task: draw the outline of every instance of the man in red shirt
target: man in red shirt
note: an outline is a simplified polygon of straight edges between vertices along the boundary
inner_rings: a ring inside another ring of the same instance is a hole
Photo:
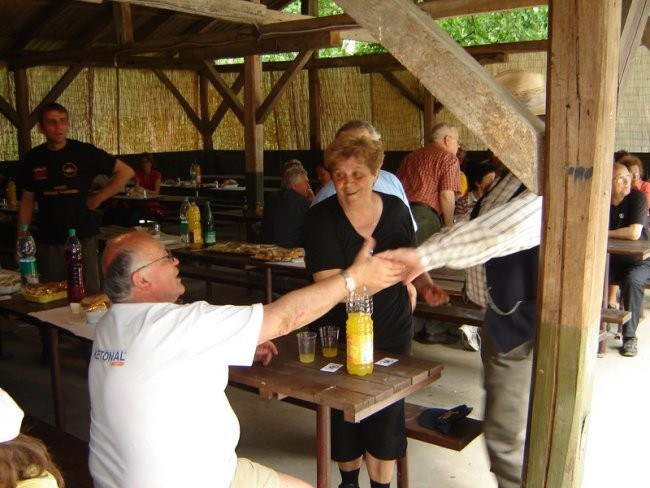
[[[460,143],[457,127],[442,123],[435,126],[432,130],[432,142],[421,148],[407,155],[402,161],[396,174],[402,183],[418,227],[417,238],[420,244],[443,227],[450,227],[453,223],[453,219],[456,196],[460,194],[460,170],[456,154]]]
[[[423,147],[408,154],[402,161],[396,173],[403,186],[417,225],[416,237],[419,245],[444,227],[451,227],[453,223],[456,197],[460,195],[460,167],[456,156],[460,143],[457,127],[442,123],[433,128],[431,134],[432,142]],[[415,339],[426,344],[443,343],[452,343],[458,340],[458,336],[447,333],[447,328],[442,322],[422,319],[414,317],[413,321],[416,334]]]

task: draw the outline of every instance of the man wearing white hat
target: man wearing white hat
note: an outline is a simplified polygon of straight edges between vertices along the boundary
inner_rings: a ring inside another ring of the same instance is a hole
[[[481,355],[484,367],[484,386],[486,393],[484,432],[492,469],[496,476],[499,488],[520,488],[522,483],[522,472],[531,382],[537,294],[538,255],[541,233],[542,197],[530,192],[513,174],[508,172],[492,184],[473,209],[470,220],[457,223],[447,232],[435,234],[416,249],[402,249],[383,253],[379,256],[398,260],[411,267],[410,276],[414,277],[423,271],[445,267],[460,269],[467,268],[466,292],[470,300],[486,309],[485,321],[481,331]],[[516,73],[507,72],[507,76],[496,78],[520,97],[539,92],[530,84],[525,91],[514,82],[521,79]],[[542,115],[545,103],[539,99],[531,104],[525,97],[521,103],[535,110],[535,115]],[[525,76],[539,84],[544,79],[540,76]]]

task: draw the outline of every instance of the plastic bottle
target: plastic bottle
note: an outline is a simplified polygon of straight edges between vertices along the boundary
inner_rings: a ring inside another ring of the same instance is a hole
[[[203,246],[203,241],[201,223],[201,217],[200,210],[196,203],[192,202],[187,212],[188,228],[188,241],[190,249],[199,249]]]
[[[373,372],[374,361],[373,360],[373,322],[371,316],[373,309],[373,302],[365,287],[361,293],[351,293],[346,304],[346,310],[348,314],[346,325],[347,355],[347,361],[346,365],[348,373],[352,375],[364,376]]]
[[[202,182],[202,175],[201,168],[200,164],[195,162],[194,164],[195,182],[197,187],[200,187]]]
[[[189,197],[188,199],[187,195],[181,205],[179,214],[180,218],[180,234],[181,242],[186,245],[189,243],[188,230],[188,224],[187,213],[190,207]]]
[[[68,229],[68,237],[64,247],[64,254],[67,271],[67,286],[68,302],[71,304],[77,304],[86,296],[86,292],[84,284],[82,247],[80,242],[76,235],[76,229]]]
[[[206,200],[205,207],[205,221],[204,238],[204,242],[206,245],[210,244],[214,244],[216,241],[216,232],[213,218],[211,210],[210,202]]]
[[[21,276],[22,285],[31,284],[35,284],[39,283],[36,260],[35,256],[36,252],[36,245],[34,240],[28,229],[28,224],[21,224],[21,231],[17,239],[17,243],[16,247],[19,258],[19,264]]]

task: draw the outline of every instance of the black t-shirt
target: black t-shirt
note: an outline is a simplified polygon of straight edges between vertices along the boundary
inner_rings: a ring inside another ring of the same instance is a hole
[[[648,240],[647,227],[647,201],[644,193],[633,188],[630,193],[616,206],[610,205],[610,209],[609,230],[614,230],[636,224],[642,225],[642,233],[638,240]],[[620,255],[612,255],[610,258],[610,263],[615,266],[628,265],[636,261],[633,257]]]
[[[86,205],[86,201],[91,184],[98,174],[112,175],[117,158],[90,144],[68,139],[66,146],[58,151],[52,151],[42,144],[31,150],[23,157],[18,174],[18,187],[34,193],[38,206],[38,228],[35,237],[39,242],[51,244],[64,244],[67,238],[67,230],[75,227],[78,237],[85,238],[97,234],[98,230],[96,219]]]
[[[310,274],[330,269],[345,269],[351,265],[364,240],[356,231],[347,218],[335,195],[310,208],[305,223],[305,263]],[[399,283],[377,293],[373,297],[374,344],[376,348],[391,352],[401,352],[408,351],[412,337],[412,312],[406,288],[403,284]],[[400,199],[391,195],[379,193],[383,202],[383,211],[373,234],[376,241],[375,253],[407,246],[415,246],[415,234],[408,209]],[[316,322],[313,326],[334,325],[341,327],[343,337],[347,317],[344,304],[338,304],[327,314]]]
[[[308,199],[301,196],[291,189],[282,189],[272,195],[265,205],[261,229],[261,242],[275,244],[287,248],[303,246],[304,223],[305,217],[310,207],[310,203]]]

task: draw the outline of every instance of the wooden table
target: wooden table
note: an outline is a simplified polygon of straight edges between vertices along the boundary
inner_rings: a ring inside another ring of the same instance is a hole
[[[218,252],[201,249],[199,250],[192,250],[188,248],[179,248],[174,250],[174,255],[183,263],[196,262],[206,266],[214,266],[237,267],[243,269],[250,269],[257,268],[262,270],[264,274],[265,292],[265,303],[269,303],[272,301],[273,289],[273,271],[281,271],[286,273],[295,278],[308,280],[310,277],[303,264],[297,263],[271,262],[255,259],[248,255]]]
[[[375,361],[387,356],[400,360],[389,367],[375,366],[373,374],[363,377],[348,375],[344,367],[333,373],[321,372],[321,368],[331,362],[345,363],[345,353],[339,348],[338,358],[323,358],[318,347],[315,361],[309,364],[299,363],[295,333],[274,340],[280,352],[267,367],[256,363],[251,367],[230,367],[230,383],[258,390],[261,397],[276,399],[292,399],[312,405],[316,408],[317,468],[318,488],[330,488],[331,408],[341,410],[346,421],[357,422],[436,381],[441,376],[443,365],[435,362],[392,354],[383,354],[375,350]]]
[[[629,240],[609,238],[607,244],[607,254],[624,255],[633,257],[637,260],[644,260],[650,257],[650,240]]]
[[[58,428],[65,431],[65,414],[63,388],[61,373],[59,349],[59,335],[62,330],[86,340],[92,341],[94,334],[94,327],[89,325],[85,327],[80,323],[85,321],[82,314],[77,314],[78,320],[63,327],[41,320],[32,314],[68,306],[67,299],[59,300],[43,304],[27,301],[19,294],[13,294],[10,299],[0,300],[0,311],[16,316],[22,321],[41,328],[46,328],[48,332],[50,350],[49,361],[55,423]]]

